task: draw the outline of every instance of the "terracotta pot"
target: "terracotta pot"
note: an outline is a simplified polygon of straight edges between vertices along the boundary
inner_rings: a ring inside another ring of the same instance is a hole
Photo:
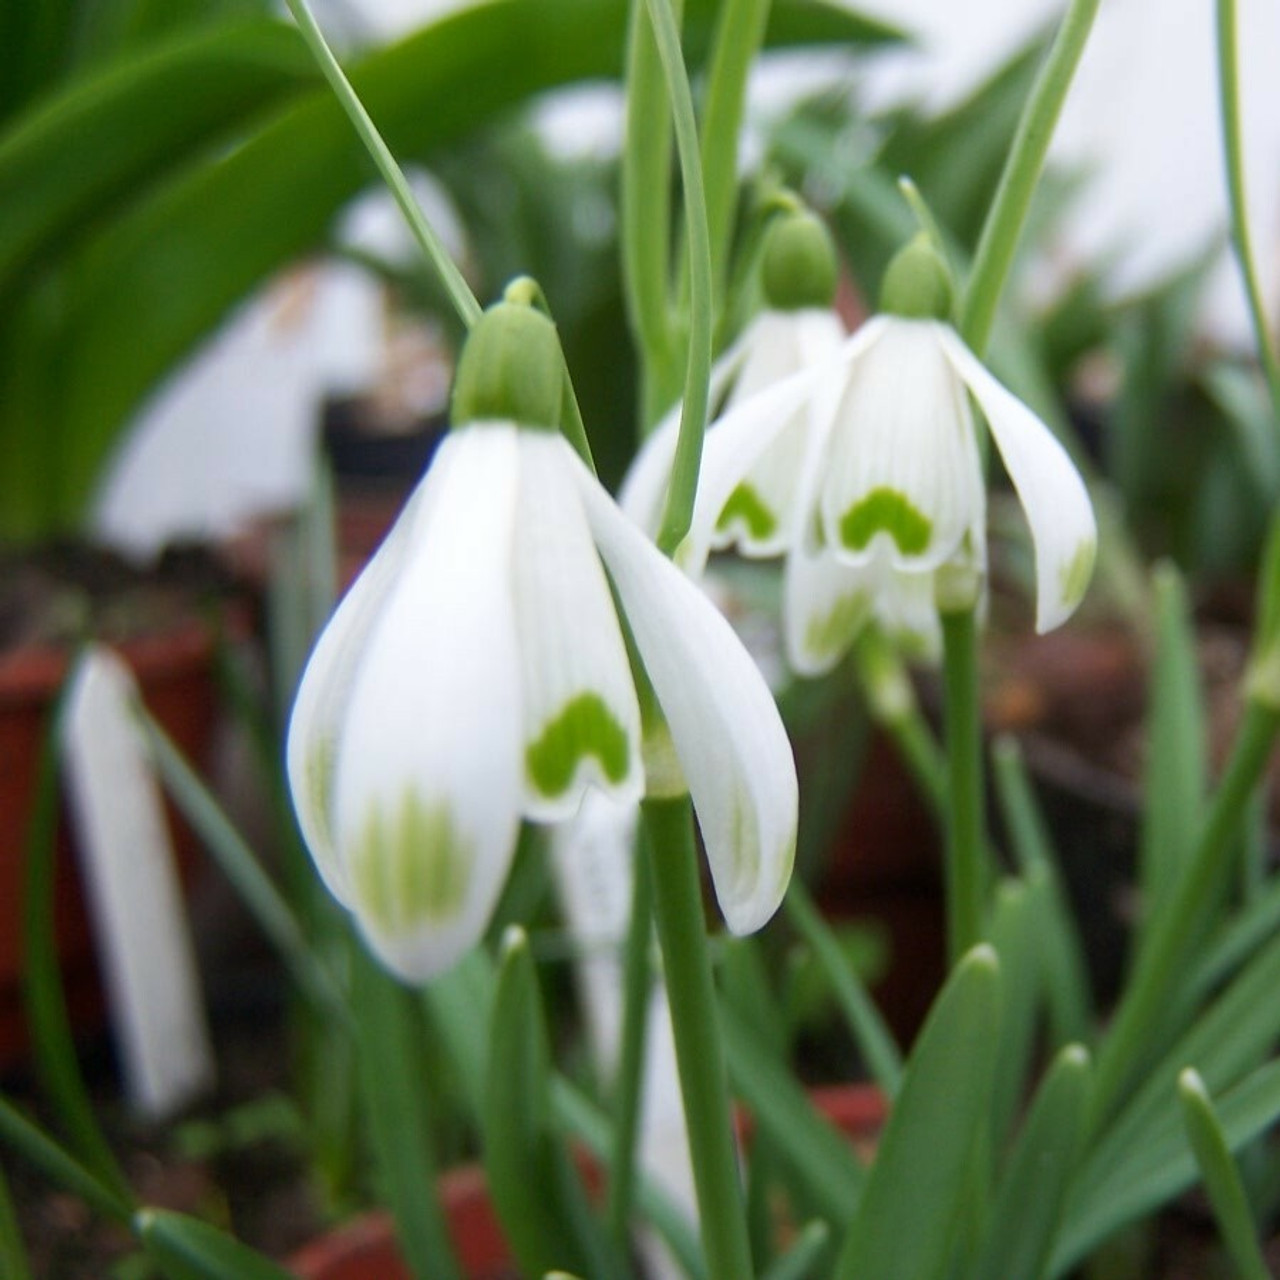
[[[0,1068],[13,1067],[24,1055],[28,1041],[22,1007],[24,857],[43,745],[56,699],[69,670],[70,653],[53,646],[20,648],[0,657]],[[207,755],[218,709],[212,669],[216,640],[211,626],[193,619],[160,634],[127,641],[118,648],[139,680],[143,701],[184,753],[197,763]],[[102,1005],[94,960],[92,939],[66,823],[58,821],[55,884],[55,930],[68,1005],[73,1021],[98,1019]],[[171,811],[169,819],[181,870],[193,867],[197,856],[194,838]]]
[[[289,1261],[290,1270],[302,1280],[413,1280],[399,1255],[390,1214],[373,1211],[341,1226],[300,1251]],[[483,1172],[478,1166],[468,1166],[445,1174],[440,1181],[441,1199],[458,1258],[468,1280],[508,1280],[517,1275],[486,1191]],[[861,1084],[826,1087],[814,1090],[811,1095],[820,1111],[857,1145],[872,1144],[882,1128],[887,1114],[884,1097],[875,1086]],[[750,1120],[740,1124],[745,1139],[750,1140]]]

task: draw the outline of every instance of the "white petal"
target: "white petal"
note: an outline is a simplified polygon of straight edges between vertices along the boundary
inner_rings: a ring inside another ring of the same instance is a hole
[[[982,493],[982,478],[969,406],[964,390],[940,348],[935,324],[886,316],[879,341],[852,366],[844,396],[838,406],[827,451],[829,470],[821,485],[819,502],[825,539],[831,549],[854,564],[882,557],[908,572],[934,568],[954,554],[971,522],[973,510]]]
[[[515,428],[481,424],[452,434],[441,447],[448,465],[429,507],[412,531],[413,544],[369,634],[352,686],[339,739],[335,776],[337,848],[350,886],[350,904],[366,937],[384,962],[408,980],[424,980],[450,966],[480,937],[507,873],[519,828],[520,756],[517,709],[520,695],[511,567],[517,472]]]
[[[618,502],[623,511],[653,538],[658,534],[665,505],[679,433],[682,405],[679,401],[661,419],[637,453],[620,487]],[[747,350],[744,333],[713,365],[709,381],[709,402],[713,411],[722,402]]]
[[[911,573],[889,569],[875,596],[875,617],[886,634],[907,657],[936,663],[942,654],[942,633],[939,612],[935,601],[934,572]]]
[[[791,549],[786,561],[783,588],[783,626],[788,663],[797,674],[808,677],[817,676],[832,670],[849,649],[859,631],[872,615],[876,586],[872,568],[846,564],[827,551],[817,550],[800,542]]]
[[[1037,584],[1037,630],[1042,633],[1059,625],[1075,610],[1089,582],[1096,550],[1097,532],[1092,508],[1085,485],[1069,456],[1051,431],[1029,408],[1002,386],[949,328],[938,325],[943,350],[987,417],[991,432],[1027,516],[1035,549]]]
[[[296,813],[305,842],[329,891],[343,903],[350,899],[346,876],[333,843],[333,778],[337,757],[337,738],[350,695],[351,685],[369,635],[413,541],[411,532],[420,517],[428,513],[449,466],[448,452],[443,449],[416,489],[380,547],[350,587],[319,636],[301,676],[290,717],[286,751],[287,774]]]
[[[583,512],[572,467],[572,451],[561,435],[524,431],[519,434],[520,473],[515,540],[515,596],[523,675],[525,815],[540,821],[564,820],[576,813],[587,785],[594,784],[620,802],[638,802],[644,791],[639,710],[628,656],[610,590]]]
[[[790,877],[794,856],[797,814],[797,783],[790,746],[771,694],[758,670],[728,624],[704,596],[619,513],[603,490],[580,468],[580,482],[588,520],[625,611],[640,656],[664,714],[696,809],[719,903],[729,928],[740,934],[762,927],[778,907]]]

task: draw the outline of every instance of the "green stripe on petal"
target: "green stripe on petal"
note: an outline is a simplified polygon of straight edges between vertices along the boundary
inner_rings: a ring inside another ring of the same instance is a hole
[[[805,649],[811,660],[820,663],[839,657],[848,649],[870,614],[871,598],[867,592],[859,590],[839,598],[828,612],[808,618],[804,636]]]
[[[424,925],[441,923],[455,918],[463,908],[475,858],[474,846],[462,836],[447,805],[441,803],[427,804],[413,791],[405,791],[397,810],[390,813],[381,805],[370,806],[349,860],[359,911],[382,933],[393,936]]]
[[[1081,542],[1071,559],[1061,570],[1060,591],[1063,608],[1069,612],[1075,608],[1083,597],[1091,579],[1096,556],[1096,540],[1088,539]]]
[[[840,521],[840,536],[843,544],[848,550],[863,551],[877,533],[888,533],[903,555],[919,555],[928,548],[932,531],[932,522],[902,492],[886,487],[877,487],[848,509]]]
[[[751,538],[762,541],[772,536],[778,528],[778,519],[754,488],[744,481],[734,490],[716,522],[717,531],[724,532],[731,528],[735,521],[740,522]]]
[[[630,767],[630,754],[627,733],[601,697],[594,693],[583,693],[574,698],[546,726],[536,741],[526,749],[526,762],[529,778],[538,791],[547,798],[558,797],[566,792],[574,781],[581,763],[593,756],[610,783],[619,784],[626,778]]]

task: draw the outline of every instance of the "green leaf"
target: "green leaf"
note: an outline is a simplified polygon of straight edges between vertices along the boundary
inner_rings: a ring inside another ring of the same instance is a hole
[[[283,96],[316,82],[319,77],[295,31],[282,22],[245,20],[170,37],[75,80],[12,124],[0,139],[0,289],[11,290],[16,275],[37,259],[64,252],[77,236],[143,197],[161,177],[205,156],[208,148]]]
[[[550,1056],[536,974],[525,933],[513,925],[505,940],[490,1017],[489,1052],[482,1111],[483,1155],[490,1193],[516,1260],[525,1274],[539,1275],[559,1267],[599,1277],[613,1274],[613,1266],[585,1199],[583,1188],[553,1121]]]
[[[355,1019],[363,1103],[382,1188],[396,1220],[397,1235],[405,1258],[420,1280],[456,1280],[463,1274],[455,1256],[440,1203],[434,1192],[437,1176],[430,1108],[431,1090],[427,1087],[420,1007],[366,954],[355,955],[352,1009]]]
[[[1202,1080],[1194,1070],[1188,1068],[1178,1079],[1184,1124],[1224,1241],[1242,1280],[1268,1280],[1272,1274],[1261,1253],[1257,1228],[1240,1176],[1216,1111]]]
[[[33,1280],[4,1171],[0,1166],[0,1274],[12,1280]]]
[[[1060,1052],[1044,1079],[1004,1167],[989,1218],[989,1227],[975,1263],[966,1280],[1037,1280],[1042,1276],[1057,1232],[1066,1195],[1083,1144],[1091,1069],[1088,1053],[1081,1046],[1069,1046]]]
[[[813,1220],[800,1229],[786,1251],[769,1267],[762,1273],[761,1280],[803,1280],[807,1277],[819,1274],[819,1268],[831,1244],[832,1233],[828,1224],[820,1220]]]
[[[1024,1096],[1033,1053],[1042,978],[1039,951],[1041,936],[1037,929],[1049,884],[1042,874],[1034,882],[1014,879],[1003,881],[997,888],[988,938],[999,958],[1004,990],[996,1070],[991,1105],[993,1149],[999,1150]]]
[[[858,1197],[865,1176],[847,1141],[822,1119],[795,1078],[742,1022],[726,1009],[721,1008],[721,1025],[726,1058],[732,1089],[751,1112],[760,1131],[768,1137],[772,1155],[829,1221],[844,1222]]]
[[[988,1105],[995,1075],[1001,1004],[1000,966],[992,947],[980,944],[960,960],[938,998],[908,1060],[902,1085],[854,1216],[835,1272],[839,1280],[938,1280],[950,1267],[962,1210],[971,1197],[975,1145],[989,1114]]]
[[[265,1257],[207,1223],[180,1213],[147,1207],[139,1211],[134,1217],[134,1230],[147,1253],[171,1275],[181,1280],[290,1280],[290,1273]]]
[[[72,275],[55,339],[58,373],[39,412],[43,432],[60,441],[63,520],[80,513],[121,426],[149,391],[253,289],[289,263],[321,247],[337,210],[369,181],[369,164],[339,105],[325,88],[298,94],[235,147],[165,183],[95,238]],[[461,139],[545,89],[615,75],[621,70],[626,11],[624,0],[506,0],[456,11],[397,44],[368,54],[350,69],[350,79],[392,150],[402,160],[421,157]],[[773,46],[889,40],[895,33],[826,2],[779,0],[766,41]],[[705,49],[713,13],[710,0],[690,4],[686,30],[692,59]],[[0,448],[21,437],[23,417],[0,410]],[[21,483],[8,468],[0,476],[21,495]]]
[[[1157,645],[1151,683],[1145,794],[1139,858],[1142,899],[1146,916],[1152,915],[1190,853],[1204,805],[1207,775],[1205,755],[1206,730],[1193,628],[1184,584],[1174,566],[1165,563],[1154,574]]]

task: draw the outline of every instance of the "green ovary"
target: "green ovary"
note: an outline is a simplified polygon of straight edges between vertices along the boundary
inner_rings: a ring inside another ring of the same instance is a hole
[[[383,933],[400,933],[416,926],[442,922],[457,915],[465,898],[474,860],[474,848],[460,833],[445,803],[426,804],[415,792],[406,790],[396,810],[371,805],[350,862],[356,897],[364,911]]]
[[[848,509],[840,523],[840,534],[843,545],[850,550],[863,550],[878,532],[888,533],[902,554],[913,555],[923,552],[928,546],[933,524],[902,492],[886,487],[881,487],[873,490]]]
[[[723,532],[729,529],[735,520],[740,521],[754,540],[765,540],[777,530],[777,518],[750,484],[743,482],[736,487],[721,512],[716,524],[717,531]]]
[[[600,696],[594,693],[583,693],[572,699],[557,716],[548,723],[537,740],[526,749],[526,765],[530,779],[540,794],[551,798],[563,794],[573,782],[580,762],[590,755],[597,760],[606,778],[612,783],[619,783],[627,776],[630,762],[630,750],[626,732]]]
[[[1092,574],[1096,553],[1096,542],[1090,538],[1080,544],[1072,558],[1062,571],[1060,582],[1061,598],[1066,606],[1074,607],[1084,595]]]
[[[859,591],[840,598],[826,615],[811,618],[805,630],[805,643],[810,654],[819,659],[834,656],[848,647],[868,616],[870,601],[866,593]]]

